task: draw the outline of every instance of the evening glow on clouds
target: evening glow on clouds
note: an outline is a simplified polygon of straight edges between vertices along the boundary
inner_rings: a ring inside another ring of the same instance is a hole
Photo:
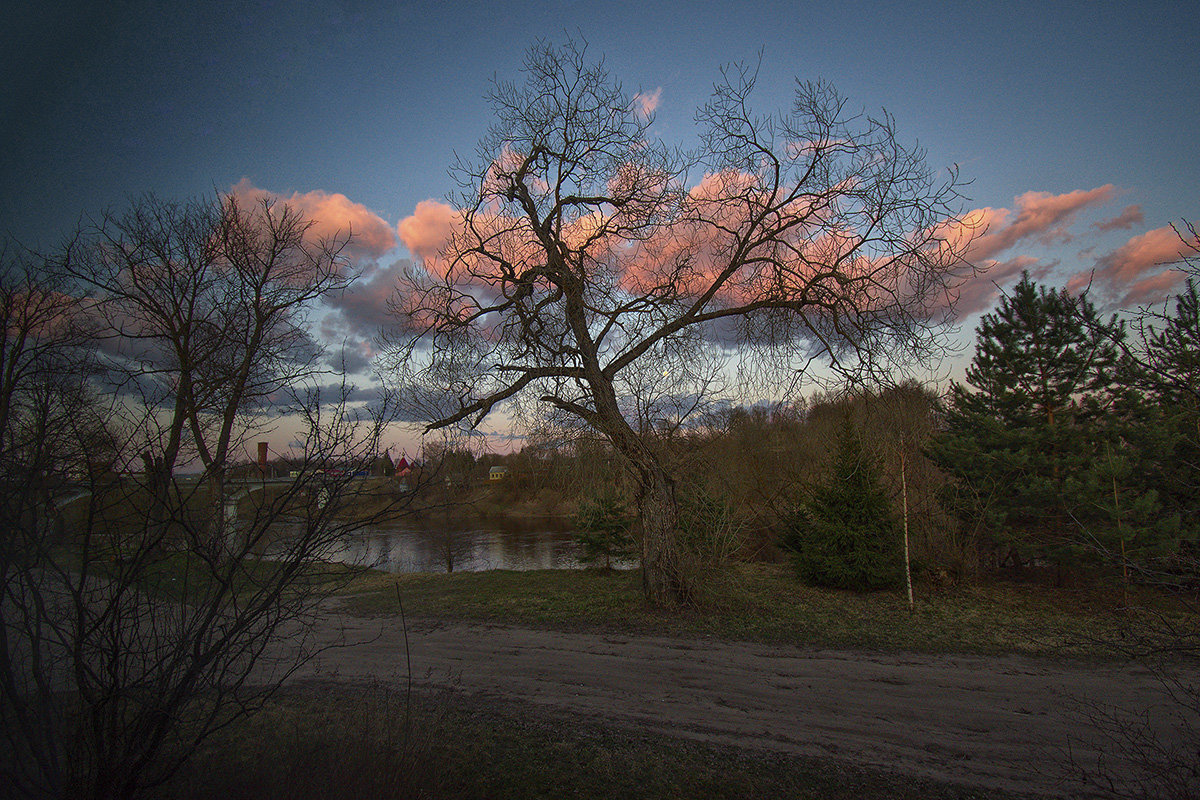
[[[946,233],[948,239],[965,243],[965,258],[978,272],[961,283],[956,310],[960,320],[993,307],[1002,290],[1027,270],[1041,281],[1053,283],[1059,260],[1029,255],[1024,246],[1037,246],[1039,250],[1087,243],[1096,232],[1132,229],[1143,216],[1139,206],[1127,206],[1115,216],[1081,228],[1077,221],[1083,211],[1109,206],[1118,192],[1111,184],[1088,190],[1077,190],[1056,195],[1045,192],[1027,192],[1013,199],[1012,207],[968,209],[956,231]],[[1161,301],[1181,285],[1182,276],[1168,266],[1186,252],[1175,229],[1168,225],[1137,234],[1110,251],[1077,259],[1082,268],[1069,275],[1065,285],[1073,292],[1087,291],[1106,309],[1132,308]],[[302,207],[317,223],[314,228],[320,231],[366,230],[372,232],[358,248],[360,253],[380,259],[395,242],[385,220],[342,196],[311,192],[307,195],[276,198]],[[431,271],[442,273],[437,254],[454,230],[460,214],[450,203],[425,199],[397,224],[398,242]],[[341,331],[361,343],[387,324],[388,318],[380,313],[402,262],[389,267],[373,266],[362,288],[334,302],[343,323]],[[235,193],[259,196],[267,193],[250,187],[243,180]],[[693,193],[703,193],[704,180]]]
[[[228,191],[247,203],[267,197],[299,207],[313,222],[313,236],[353,235],[346,253],[362,274],[352,291],[332,300],[313,330],[364,386],[396,278],[412,263],[432,258],[459,218],[447,169],[460,157],[469,163],[491,120],[485,95],[493,78],[517,81],[524,51],[537,38],[579,37],[624,84],[633,112],[654,118],[651,134],[686,148],[697,146],[693,112],[706,101],[723,65],[745,60],[758,73],[755,112],[789,111],[795,80],[827,79],[865,114],[891,113],[901,141],[923,146],[934,171],[957,164],[965,181],[962,229],[943,232],[970,245],[965,256],[981,271],[961,286],[957,310],[965,356],[936,373],[953,374],[969,354],[976,319],[1026,270],[1046,284],[1084,290],[1109,311],[1163,302],[1179,287],[1180,276],[1165,267],[1182,249],[1171,223],[1200,219],[1200,161],[1194,157],[1200,129],[1200,59],[1183,6],[1167,3],[850,4],[769,2],[746,8],[724,3],[410,3],[298,2],[280,6],[231,3],[142,3],[25,5],[6,19],[0,122],[0,234],[48,250],[85,219],[148,192],[174,199]]]

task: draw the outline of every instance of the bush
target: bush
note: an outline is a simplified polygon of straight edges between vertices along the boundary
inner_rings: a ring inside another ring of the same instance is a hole
[[[813,487],[807,501],[786,519],[781,545],[792,554],[792,560],[801,579],[812,585],[853,590],[869,590],[894,587],[903,580],[903,563],[901,534],[888,497],[878,479],[875,466],[867,455],[851,422],[847,418],[839,429],[833,471],[827,483]]]
[[[679,515],[678,532],[680,546],[695,557],[707,568],[714,568],[723,566],[735,558],[743,549],[746,524],[744,516],[725,499],[702,490],[684,494],[679,502]]]

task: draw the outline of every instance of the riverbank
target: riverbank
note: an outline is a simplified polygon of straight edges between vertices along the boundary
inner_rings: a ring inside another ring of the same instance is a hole
[[[1104,584],[1076,590],[995,581],[956,587],[918,586],[916,607],[910,612],[903,592],[860,593],[812,588],[801,584],[786,565],[747,564],[733,566],[711,580],[701,609],[649,610],[642,600],[639,571],[572,570],[496,571],[474,573],[389,575],[363,572],[337,601],[341,612],[362,617],[395,615],[402,601],[406,613],[443,619],[600,633],[616,632],[871,650],[1106,659],[1113,656],[1112,642],[1127,629],[1161,621],[1161,615],[1185,625],[1195,620],[1168,596],[1146,589],[1131,592],[1131,608],[1122,607],[1122,592]]]
[[[467,518],[506,519],[525,521],[544,519],[566,521],[571,519],[578,507],[577,499],[566,499],[554,492],[544,492],[531,495],[513,492],[503,482],[487,482],[458,487],[443,486],[439,484],[423,486],[411,493],[392,478],[370,478],[352,502],[340,510],[339,514],[347,520],[395,523],[422,524]]]

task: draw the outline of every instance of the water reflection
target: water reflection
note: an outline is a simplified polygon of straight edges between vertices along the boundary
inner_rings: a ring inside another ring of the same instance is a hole
[[[480,571],[494,569],[522,570],[579,568],[579,547],[574,540],[569,520],[548,518],[532,520],[450,520],[392,529],[368,529],[344,540],[339,550],[331,555],[333,560],[372,567],[394,573],[415,572]]]

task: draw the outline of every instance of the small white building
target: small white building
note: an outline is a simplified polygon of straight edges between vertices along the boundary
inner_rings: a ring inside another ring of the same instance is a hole
[[[505,466],[492,466],[489,471],[489,481],[498,481],[504,479],[508,474],[508,468]]]

